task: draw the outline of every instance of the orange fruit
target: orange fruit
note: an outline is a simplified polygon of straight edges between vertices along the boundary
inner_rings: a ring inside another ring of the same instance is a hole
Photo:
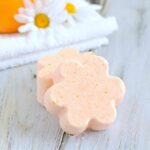
[[[23,0],[0,0],[0,33],[13,33],[18,31],[18,28],[21,24],[16,21],[15,22],[14,15],[18,13],[18,9],[21,7],[23,7]]]

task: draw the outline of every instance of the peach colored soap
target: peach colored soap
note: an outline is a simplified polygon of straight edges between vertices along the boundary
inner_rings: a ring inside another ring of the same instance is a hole
[[[51,77],[53,72],[54,72],[59,65],[66,60],[73,59],[77,60],[84,63],[85,62],[86,62],[90,55],[94,54],[90,52],[82,53],[82,54],[77,51],[78,50],[71,49],[67,48],[69,49],[64,49],[60,51],[57,55],[53,56],[46,56],[40,59],[38,62],[37,69],[38,67],[37,84],[37,94],[38,100],[43,106],[43,98],[46,91],[49,88],[53,85],[53,81]]]
[[[47,110],[57,115],[60,123],[61,128],[66,132],[70,134],[79,134],[88,129],[97,130],[102,130],[108,128],[112,124],[116,117],[116,108],[124,97],[125,89],[124,84],[120,78],[115,77],[108,75],[108,65],[106,61],[102,58],[98,56],[93,55],[89,55],[88,59],[84,63],[80,61],[73,59],[63,61],[56,67],[54,73],[50,75],[53,81],[53,86],[48,88],[44,96],[44,104]]]

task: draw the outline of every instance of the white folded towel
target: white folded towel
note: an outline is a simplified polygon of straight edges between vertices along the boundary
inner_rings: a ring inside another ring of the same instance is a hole
[[[98,19],[91,22],[86,23],[78,23],[75,25],[69,28],[65,27],[59,27],[54,31],[55,33],[53,37],[51,35],[43,34],[39,35],[41,36],[34,36],[34,37],[29,34],[20,34],[4,35],[0,35],[0,70],[3,69],[28,63],[36,61],[37,59],[46,54],[52,54],[57,52],[62,48],[68,47],[72,48],[76,48],[82,51],[86,50],[100,47],[100,46],[108,43],[108,39],[105,37],[110,34],[118,28],[116,21],[114,17],[110,17],[108,18]]]

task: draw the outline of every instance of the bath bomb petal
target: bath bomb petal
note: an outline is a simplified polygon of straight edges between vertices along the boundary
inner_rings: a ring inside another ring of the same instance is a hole
[[[77,50],[69,48],[65,48],[67,49],[62,49],[59,53],[54,56],[45,56],[39,60],[37,66],[39,72],[40,70],[48,65],[49,66],[51,66],[51,69],[56,69],[56,67],[60,64],[60,60],[72,57],[78,55],[79,53]]]
[[[102,113],[100,114],[98,114],[97,117],[94,118],[90,120],[88,127],[89,128],[93,130],[102,130],[106,129],[111,126],[111,125],[114,121],[116,117],[117,113],[116,115],[116,109],[114,104],[112,103],[108,103],[110,104],[106,104],[108,105],[102,108],[104,110],[100,112]],[[104,108],[107,107],[107,109]]]
[[[110,96],[110,99],[113,99],[115,103],[116,106],[118,106],[124,97],[125,93],[125,86],[123,82],[120,78],[116,77],[109,77],[108,88],[108,92]]]

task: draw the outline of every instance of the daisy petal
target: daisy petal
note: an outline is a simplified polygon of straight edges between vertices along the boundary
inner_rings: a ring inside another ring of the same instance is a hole
[[[18,28],[20,29],[18,29],[20,33],[26,33],[24,32],[34,31],[36,27],[35,27],[31,24],[27,24],[25,25],[24,25],[20,27]]]
[[[19,14],[25,14],[26,10],[25,12],[25,8],[19,8],[18,10]]]
[[[19,14],[14,16],[15,20],[21,23],[24,23],[33,22],[33,18],[27,16],[22,14]]]
[[[35,14],[35,13],[34,9],[30,8],[19,8],[18,12],[19,10],[19,14],[23,14],[29,16],[34,16]]]
[[[27,7],[25,11],[27,16],[29,16],[33,17],[35,14],[35,13],[34,9],[28,8]]]
[[[21,33],[24,33],[30,31],[30,29],[26,26],[28,25],[24,25],[24,26],[19,27],[18,31]]]
[[[33,8],[33,2],[32,4],[31,0],[24,0],[24,6],[27,8]]]
[[[42,10],[43,7],[42,0],[36,0],[34,6],[36,11],[39,12],[41,10]]]

